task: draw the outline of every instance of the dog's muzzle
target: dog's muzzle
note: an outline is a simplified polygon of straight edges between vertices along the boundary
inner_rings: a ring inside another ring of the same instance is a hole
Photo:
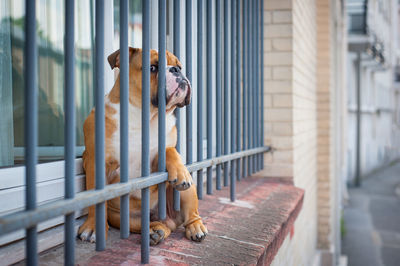
[[[191,98],[191,85],[188,79],[184,76],[179,68],[175,66],[168,66],[166,73],[166,94],[167,106],[175,106],[182,107],[190,104]]]

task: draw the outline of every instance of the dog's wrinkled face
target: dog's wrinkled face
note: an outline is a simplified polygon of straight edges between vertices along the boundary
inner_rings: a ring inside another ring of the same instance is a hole
[[[177,107],[181,107],[190,104],[192,89],[189,80],[185,77],[181,71],[181,64],[176,56],[167,51],[166,53],[167,65],[165,66],[166,70],[166,107],[167,111],[171,111]],[[142,57],[142,49],[134,48],[129,48],[130,60],[129,82],[130,92],[130,102],[137,106],[141,106],[142,84]],[[154,50],[150,50],[150,69],[146,70],[150,72],[150,86],[151,108],[151,112],[157,110],[158,106],[158,76],[160,67],[158,60],[158,52]],[[112,69],[120,66],[120,51],[118,50],[109,56],[108,60]],[[118,78],[116,83],[119,83],[119,76]]]
[[[191,96],[191,88],[189,80],[182,74],[180,65],[176,66],[170,65],[172,66],[167,66],[166,77],[166,93],[167,109],[168,109],[174,106],[182,107],[186,105],[190,104]]]

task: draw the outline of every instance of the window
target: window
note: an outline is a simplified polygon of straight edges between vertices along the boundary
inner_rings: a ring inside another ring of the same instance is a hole
[[[37,170],[37,192],[39,205],[64,196],[64,164],[62,160],[64,156],[64,50],[64,0],[38,0],[37,5],[37,40],[38,48],[39,126],[39,164]],[[24,191],[25,187],[23,162],[24,158],[24,106],[23,61],[25,0],[5,0],[0,2],[0,110],[2,114],[0,121],[0,215],[24,208]],[[76,156],[80,157],[84,148],[83,129],[83,123],[92,108],[94,103],[93,82],[94,28],[94,0],[76,0],[75,9],[75,29],[75,49],[76,129],[77,145]],[[84,177],[82,173],[81,159],[77,159],[76,164],[77,174],[75,182],[76,193],[84,190]],[[24,237],[26,233],[22,230],[0,237],[0,246]],[[60,217],[39,225],[39,231],[63,223],[64,219]],[[112,26],[112,1],[108,0],[105,4],[111,4],[110,8],[105,8],[111,13],[106,16],[107,24]],[[107,64],[107,73],[111,77],[105,77],[107,85],[113,81],[112,72]],[[107,48],[107,53],[111,53],[112,42]],[[114,28],[110,28],[107,32],[112,32]],[[78,216],[84,212],[78,212]]]
[[[64,140],[63,86],[64,80],[63,56],[64,20],[64,6],[63,1],[55,1],[43,0],[38,2],[37,27],[38,59],[39,108],[39,161],[44,162],[62,159],[64,152],[63,148]],[[1,26],[5,39],[6,45],[2,45],[2,55],[8,62],[3,61],[1,68],[1,78],[4,82],[1,91],[8,97],[2,98],[2,105],[6,107],[6,121],[2,121],[1,126],[7,124],[8,130],[0,132],[1,143],[8,143],[8,147],[2,147],[1,154],[0,166],[15,166],[22,163],[24,154],[23,148],[24,142],[23,128],[24,124],[23,80],[24,14],[24,1],[20,0],[12,1],[8,0],[2,3]],[[82,128],[84,120],[93,106],[93,13],[90,9],[94,6],[91,0],[77,1],[76,10],[77,10],[76,23],[81,26],[76,28],[76,103],[77,123],[76,127],[77,139],[77,156],[82,153],[84,142]]]

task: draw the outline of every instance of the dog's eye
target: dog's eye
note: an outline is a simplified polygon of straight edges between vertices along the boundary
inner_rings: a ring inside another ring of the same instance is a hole
[[[155,65],[151,65],[150,69],[152,73],[154,73],[158,71],[158,67]]]

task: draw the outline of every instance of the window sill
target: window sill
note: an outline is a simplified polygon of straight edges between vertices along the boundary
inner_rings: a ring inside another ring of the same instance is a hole
[[[269,265],[278,251],[288,233],[290,232],[301,209],[304,195],[304,190],[295,187],[287,182],[280,182],[276,179],[252,177],[237,183],[237,200],[234,204],[229,201],[229,188],[224,188],[220,191],[216,191],[213,195],[205,195],[203,200],[199,204],[199,211],[209,231],[209,235],[203,243],[197,243],[189,241],[184,237],[183,228],[178,229],[166,240],[157,246],[150,249],[150,265],[164,265],[180,263],[213,265],[222,263],[231,264],[254,264]],[[88,264],[99,265],[128,263],[129,264],[140,264],[140,235],[132,234],[128,240],[120,240],[118,230],[112,228],[109,232],[106,251],[100,252],[94,252],[94,244],[86,243],[77,240],[76,249],[76,264],[84,265]],[[39,261],[63,264],[63,246],[42,253]]]

